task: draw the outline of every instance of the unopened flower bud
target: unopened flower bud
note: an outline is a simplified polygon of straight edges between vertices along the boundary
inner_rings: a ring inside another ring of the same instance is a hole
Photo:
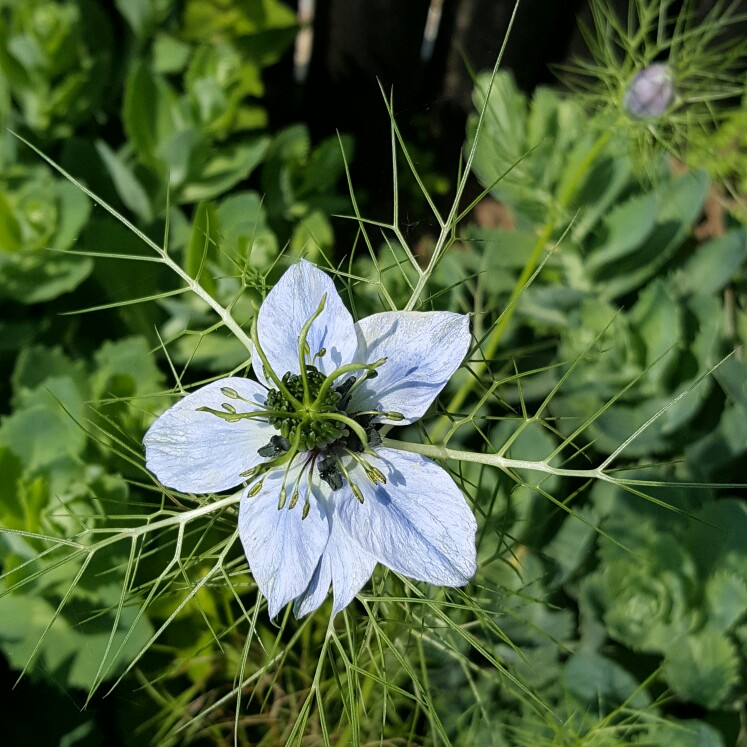
[[[639,119],[656,118],[664,114],[674,99],[674,89],[671,71],[667,63],[655,63],[637,73],[626,90],[623,101],[623,107],[630,116]]]

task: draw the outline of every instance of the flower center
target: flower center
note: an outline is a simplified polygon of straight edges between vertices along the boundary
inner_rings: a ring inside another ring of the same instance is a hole
[[[326,377],[314,365],[306,364],[306,377],[288,372],[281,379],[285,392],[278,389],[269,389],[267,396],[268,422],[278,429],[282,437],[292,443],[298,442],[298,450],[303,452],[326,447],[346,437],[350,432],[344,420],[336,419],[330,415],[345,415],[345,407],[350,398],[345,395],[355,381],[355,377],[350,377],[341,385],[334,387],[325,387]],[[311,404],[298,408],[295,403],[311,400]]]
[[[247,418],[269,423],[279,432],[257,451],[266,461],[241,474],[253,483],[248,487],[247,496],[252,497],[261,491],[265,475],[272,470],[281,469],[285,472],[279,493],[278,510],[283,508],[290,492],[289,509],[293,509],[299,500],[302,478],[307,480],[302,518],[306,518],[310,509],[311,489],[314,472],[336,492],[347,482],[356,499],[363,504],[364,497],[359,487],[350,478],[349,470],[354,466],[361,469],[368,480],[375,484],[387,482],[384,474],[366,459],[366,455],[375,456],[373,449],[381,443],[379,432],[382,417],[394,422],[405,419],[401,413],[370,410],[348,412],[354,389],[367,380],[378,376],[377,369],[385,363],[386,358],[370,363],[353,363],[342,365],[326,376],[313,363],[328,354],[324,347],[312,356],[306,339],[312,324],[323,311],[326,301],[326,293],[316,310],[303,326],[298,338],[299,374],[288,371],[280,378],[273,370],[258,339],[256,313],[252,327],[252,339],[266,378],[274,387],[268,388],[265,404],[257,409],[257,403],[246,399],[233,389],[223,387],[220,392],[229,399],[243,401],[253,406],[249,412],[240,412],[229,402],[222,403],[222,410],[205,407],[197,408],[232,423]],[[302,466],[294,478],[288,480],[297,458]]]

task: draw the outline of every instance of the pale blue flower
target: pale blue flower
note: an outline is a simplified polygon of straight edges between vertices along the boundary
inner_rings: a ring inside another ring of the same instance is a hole
[[[335,613],[347,606],[370,577],[377,562],[414,579],[447,586],[462,586],[473,576],[476,567],[475,520],[459,488],[445,470],[426,457],[382,446],[378,430],[382,424],[408,424],[420,419],[464,358],[470,344],[469,317],[451,312],[385,312],[354,322],[329,277],[309,262],[301,261],[288,270],[268,295],[257,314],[253,368],[258,382],[236,376],[216,381],[183,398],[156,421],[144,438],[147,466],[165,486],[184,492],[211,493],[244,486],[239,519],[240,536],[253,574],[273,617],[291,600],[297,617],[319,608],[332,585]]]

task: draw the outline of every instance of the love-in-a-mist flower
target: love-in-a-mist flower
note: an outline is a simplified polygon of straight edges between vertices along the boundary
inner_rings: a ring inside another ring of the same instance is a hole
[[[240,504],[239,531],[250,567],[273,618],[292,599],[297,617],[319,608],[332,585],[335,613],[348,605],[370,577],[377,562],[414,579],[447,586],[464,586],[476,571],[475,520],[459,488],[445,470],[426,457],[384,446],[378,430],[385,424],[409,424],[420,418],[464,359],[470,343],[469,317],[451,312],[383,312],[354,323],[330,277],[307,261],[300,261],[284,274],[259,309],[253,330],[254,351],[252,366],[258,381],[237,377],[218,380],[183,398],[155,421],[144,438],[147,467],[168,487],[184,492],[213,493],[244,486]]]

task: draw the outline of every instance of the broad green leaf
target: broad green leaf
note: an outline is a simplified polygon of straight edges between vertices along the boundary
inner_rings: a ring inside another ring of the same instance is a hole
[[[319,211],[314,211],[304,217],[294,231],[290,243],[290,251],[295,256],[303,256],[311,261],[318,262],[323,254],[330,251],[334,242],[334,236],[331,224],[325,215]]]
[[[142,397],[156,394],[163,389],[163,375],[156,364],[155,358],[146,340],[140,337],[131,337],[105,342],[94,354],[95,369],[90,381],[92,398],[99,399],[114,397]],[[150,398],[138,402],[133,406],[139,411],[145,410],[154,411],[159,407],[158,398]]]
[[[616,263],[605,267],[603,275],[599,273],[596,280],[603,281],[602,294],[604,298],[613,299],[638,287],[667,265],[689,234],[700,214],[708,192],[709,182],[707,175],[703,171],[683,173],[656,189],[656,225],[637,249]]]
[[[72,256],[37,251],[13,255],[4,261],[0,258],[0,298],[11,299],[24,304],[36,304],[48,301],[75,289],[90,275],[94,264],[88,257]]]
[[[265,270],[278,257],[278,241],[268,224],[261,196],[254,192],[237,192],[220,201],[216,210],[221,230],[221,252],[219,260],[223,261],[226,257],[230,258],[241,267],[245,265],[252,269]],[[224,265],[234,274],[238,266]]]
[[[98,587],[94,605],[73,599],[67,607],[77,608],[77,614],[71,608],[69,619],[64,611],[52,625],[32,666],[32,671],[45,672],[68,687],[89,689],[93,684],[109,640],[114,608],[118,603],[119,587],[112,585]],[[0,598],[0,617],[4,622],[0,629],[0,646],[13,667],[20,670],[26,665],[36,644],[54,614],[56,605],[39,595],[27,596],[8,594]],[[124,665],[136,655],[153,632],[146,616],[135,622],[138,611],[137,605],[129,604],[124,606],[109,654],[117,651],[131,627],[133,631],[113,669],[113,673],[120,672]],[[95,615],[92,606],[110,610],[101,618]]]
[[[705,590],[707,621],[708,626],[723,633],[728,630],[747,613],[747,576],[741,577],[729,572],[717,572],[707,580]]]
[[[639,689],[638,684],[632,675],[618,664],[594,652],[581,650],[570,657],[563,670],[563,683],[586,706],[595,708],[601,707],[605,713],[625,703],[630,708],[638,709],[645,708],[651,701],[645,690]]]
[[[153,67],[155,72],[162,74],[172,74],[183,71],[186,66],[191,53],[191,49],[190,45],[169,34],[162,32],[156,34],[153,44]]]
[[[735,645],[720,632],[707,628],[696,633],[676,639],[668,646],[663,667],[663,675],[668,684],[681,699],[712,709],[716,708],[722,704],[738,679],[739,659]]]
[[[264,158],[270,139],[265,137],[256,137],[247,142],[238,145],[228,146],[209,160],[199,175],[182,189],[181,194],[183,200],[187,202],[194,202],[210,199],[225,192],[249,176]]]
[[[130,69],[126,83],[122,115],[123,123],[129,139],[143,163],[160,172],[161,162],[158,152],[162,142],[173,135],[180,127],[180,117],[175,93],[163,78],[152,73],[145,62],[135,61]]]
[[[607,234],[606,240],[601,246],[593,247],[585,264],[588,271],[593,275],[604,266],[638,250],[643,242],[649,237],[656,223],[656,194],[646,193],[631,198],[617,206],[610,212],[604,223]]]
[[[20,223],[15,216],[13,208],[6,195],[0,192],[0,252],[18,252],[23,246],[23,240]]]
[[[214,296],[216,284],[212,269],[216,256],[222,248],[220,234],[221,228],[215,207],[212,203],[204,201],[197,206],[193,220],[192,229],[185,253],[184,270],[193,278],[199,280],[201,286]]]
[[[651,747],[657,746],[696,747],[727,747],[721,733],[715,728],[704,721],[692,720],[686,720],[678,721],[658,719],[646,727],[645,733],[635,743]]]
[[[23,392],[17,410],[0,420],[0,444],[10,448],[23,462],[26,469],[33,470],[50,464],[61,456],[79,456],[86,445],[86,434],[74,418],[83,421],[85,417],[83,400],[74,381],[67,377],[54,377],[45,379],[44,384],[32,392]]]
[[[684,293],[709,294],[718,292],[730,281],[743,265],[747,256],[747,227],[730,231],[723,235],[700,244],[678,273],[677,278],[679,287]]]
[[[114,184],[118,195],[124,205],[128,208],[144,222],[149,223],[153,218],[153,210],[149,195],[128,164],[102,140],[97,140],[96,149],[105,165]]]
[[[83,360],[71,360],[59,347],[51,348],[39,345],[25,347],[18,355],[12,377],[13,391],[13,401],[16,406],[22,406],[24,393],[36,390],[44,384],[49,378],[68,378],[74,382],[82,400],[87,398],[89,393],[86,366]]]

